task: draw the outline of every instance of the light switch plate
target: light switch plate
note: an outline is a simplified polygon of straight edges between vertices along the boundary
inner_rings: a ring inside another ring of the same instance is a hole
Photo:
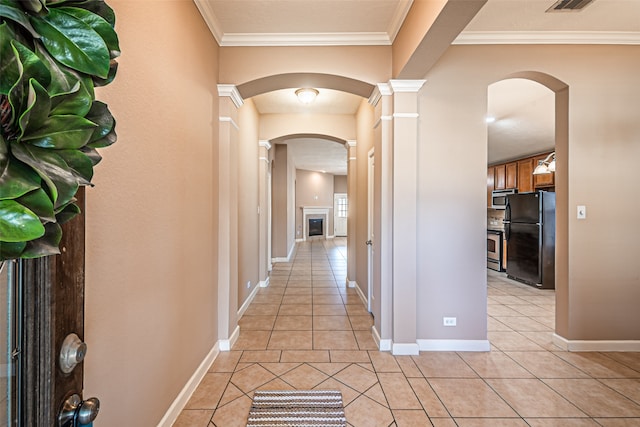
[[[578,205],[577,208],[577,219],[586,219],[586,206],[582,205]]]

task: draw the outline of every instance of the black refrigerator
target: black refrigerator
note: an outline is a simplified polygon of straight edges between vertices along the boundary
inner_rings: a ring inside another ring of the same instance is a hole
[[[507,196],[504,221],[507,244],[507,265],[506,272],[508,277],[542,289],[555,289],[555,192],[537,191],[536,192],[511,194]]]

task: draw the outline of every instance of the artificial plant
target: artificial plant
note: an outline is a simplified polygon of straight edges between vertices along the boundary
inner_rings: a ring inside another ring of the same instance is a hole
[[[90,185],[94,167],[101,159],[96,149],[108,146],[116,142],[115,121],[106,104],[95,99],[94,87],[109,84],[115,76],[120,49],[115,27],[115,14],[103,0],[0,0],[0,259],[35,258],[58,253],[62,231],[60,225],[81,212],[74,202],[79,186]]]

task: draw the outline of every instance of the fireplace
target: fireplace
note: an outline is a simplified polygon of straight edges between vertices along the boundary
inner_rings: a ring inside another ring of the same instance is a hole
[[[324,222],[323,218],[309,218],[308,221],[308,233],[309,237],[316,236],[323,236],[323,222]]]
[[[302,212],[302,241],[305,241],[312,237],[316,239],[320,237],[326,238],[330,238],[333,236],[329,236],[329,213],[332,208],[327,206],[301,206]],[[319,231],[311,231],[312,223],[311,219],[317,229],[319,222]]]

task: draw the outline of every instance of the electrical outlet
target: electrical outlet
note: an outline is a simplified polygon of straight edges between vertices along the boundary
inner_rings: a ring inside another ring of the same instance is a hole
[[[456,326],[457,322],[457,318],[455,317],[443,317],[443,326]]]
[[[250,290],[251,284],[251,283],[249,280],[246,285],[248,290],[249,288]]]

